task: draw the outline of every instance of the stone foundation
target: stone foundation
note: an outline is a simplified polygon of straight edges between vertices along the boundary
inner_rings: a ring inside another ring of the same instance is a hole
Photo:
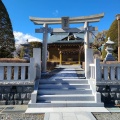
[[[31,93],[32,93],[34,89],[34,85],[1,85],[0,88],[0,105],[19,105],[26,104],[24,105],[28,104],[28,103],[31,98]]]
[[[112,104],[117,105],[115,104],[120,104],[120,85],[97,85],[97,92],[100,92],[101,94],[101,98],[102,102],[104,102],[106,104]]]

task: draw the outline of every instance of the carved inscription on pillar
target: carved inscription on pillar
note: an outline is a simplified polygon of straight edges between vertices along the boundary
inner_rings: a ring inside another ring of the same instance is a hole
[[[62,29],[69,29],[69,17],[63,17],[61,18],[62,22]]]

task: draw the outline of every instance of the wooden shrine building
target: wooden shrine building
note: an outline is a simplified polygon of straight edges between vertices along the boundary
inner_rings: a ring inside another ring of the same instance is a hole
[[[48,61],[53,62],[55,62],[59,64],[80,64],[81,61],[84,61],[84,32],[78,33],[73,33],[69,32],[71,33],[52,33],[48,41]]]

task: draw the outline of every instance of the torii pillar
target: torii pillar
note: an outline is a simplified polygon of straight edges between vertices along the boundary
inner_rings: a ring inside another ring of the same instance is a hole
[[[118,21],[118,62],[120,62],[120,14],[119,14],[117,15],[116,16],[116,17]]]
[[[89,27],[89,23],[87,21],[84,23],[85,33],[84,38],[84,42],[85,56],[85,77],[88,78],[90,77],[88,75],[89,71],[89,67],[88,58],[89,60],[88,55],[89,41],[89,29],[88,31]]]
[[[47,62],[47,47],[48,33],[48,25],[47,24],[43,24],[43,29],[44,27],[43,34],[43,38],[42,51],[42,72],[46,72],[47,68],[47,64],[46,66]]]
[[[35,29],[35,32],[38,33],[43,33],[43,38],[42,51],[42,71],[44,74],[47,70],[47,45],[48,37],[48,33],[52,32],[51,31],[51,28],[48,28],[48,24],[44,23],[42,23],[43,27],[38,29]]]

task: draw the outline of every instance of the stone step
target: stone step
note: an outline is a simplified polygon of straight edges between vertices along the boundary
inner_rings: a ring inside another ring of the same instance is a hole
[[[65,77],[59,76],[60,77],[55,76],[51,79],[55,78],[54,79],[58,78],[59,79],[82,79],[87,80],[86,77],[74,77],[70,76],[72,77],[68,76],[70,77],[64,76]]]
[[[88,84],[64,84],[58,83],[60,84],[40,84],[38,89],[54,89],[52,88],[57,89],[90,89],[90,85]]]
[[[85,94],[84,95],[82,94],[80,95],[71,94],[67,95],[38,95],[37,98],[38,101],[44,101],[48,102],[53,101],[94,101],[95,100],[93,95]]]
[[[43,106],[43,108],[47,107],[45,108],[50,107],[104,107],[104,104],[102,103],[96,103],[93,101],[52,101],[49,103],[44,103],[46,102],[39,103],[39,101],[36,103],[31,103],[31,100],[28,105],[29,108],[42,108]]]
[[[42,90],[38,90],[38,95],[52,95],[56,94],[54,95],[59,94],[57,95],[62,94],[92,94],[92,90],[88,89],[74,90],[63,90],[53,89],[47,90],[49,89],[40,89]]]
[[[40,80],[39,83],[42,84],[55,84],[60,83],[65,84],[69,83],[73,84],[71,83],[76,84],[88,84],[88,80],[82,79],[54,79],[50,80]]]

